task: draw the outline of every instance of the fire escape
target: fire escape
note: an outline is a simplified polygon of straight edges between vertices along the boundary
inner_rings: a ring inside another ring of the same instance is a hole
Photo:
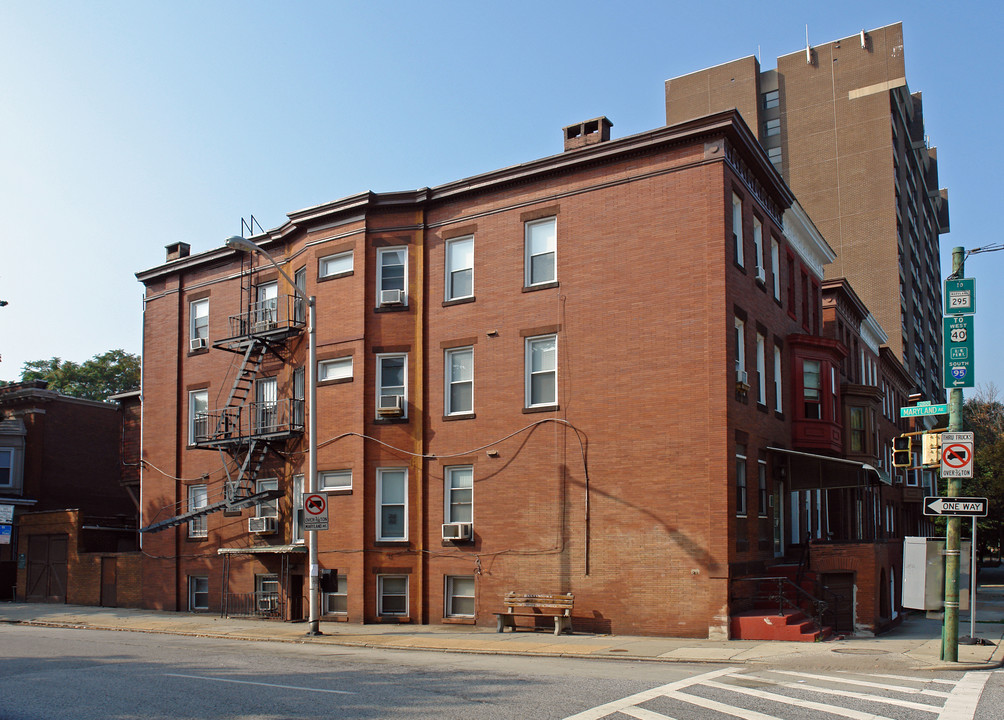
[[[174,527],[215,512],[238,510],[281,496],[282,490],[255,492],[256,480],[268,455],[285,446],[286,442],[303,435],[305,422],[302,373],[294,373],[292,397],[278,398],[276,378],[261,377],[262,366],[269,354],[287,360],[289,342],[304,332],[306,324],[305,309],[294,295],[279,295],[277,282],[258,283],[252,257],[246,269],[242,260],[241,287],[241,313],[229,317],[229,335],[213,342],[213,348],[233,353],[240,359],[225,403],[220,407],[195,414],[192,445],[197,448],[215,450],[231,462],[223,462],[227,473],[224,483],[223,499],[147,526],[140,532],[153,532]]]

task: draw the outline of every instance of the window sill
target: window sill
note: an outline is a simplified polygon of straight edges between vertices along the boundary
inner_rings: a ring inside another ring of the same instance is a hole
[[[377,547],[395,547],[408,546],[410,541],[406,539],[400,540],[377,540],[373,543]]]
[[[453,299],[443,301],[442,307],[447,307],[457,305],[472,303],[476,301],[476,296],[473,296],[466,297]]]
[[[189,357],[197,356],[201,355],[205,355],[209,353],[209,348],[208,347],[193,351],[189,351],[188,356]]]
[[[441,624],[475,625],[475,617],[443,617],[441,620]]]
[[[759,402],[757,402],[756,406],[758,411],[759,411],[765,414],[769,412],[769,410],[765,403]]]
[[[354,270],[351,270],[324,276],[318,276],[316,282],[320,283],[347,277],[354,275]]]
[[[321,488],[318,492],[323,492],[329,495],[352,495],[352,488]]]
[[[412,619],[406,615],[379,615],[374,619],[374,623],[380,624],[381,623],[411,623]]]
[[[557,403],[552,405],[523,408],[522,413],[525,414],[552,412],[558,411],[560,407]]]
[[[354,378],[352,377],[345,378],[339,378],[328,380],[318,381],[317,386],[320,387],[328,386],[353,382]]]
[[[525,286],[522,288],[522,292],[525,293],[548,289],[556,288],[560,286],[558,281],[553,281],[551,282],[538,284],[529,286]]]
[[[476,414],[472,412],[470,413],[460,413],[449,415],[443,415],[442,420],[446,422],[453,421],[458,421],[476,419]]]
[[[408,305],[393,305],[389,306],[385,306],[373,308],[375,313],[382,313],[405,312],[410,309]]]
[[[384,418],[378,417],[373,420],[373,424],[382,425],[407,424],[409,421],[407,417],[391,418]]]

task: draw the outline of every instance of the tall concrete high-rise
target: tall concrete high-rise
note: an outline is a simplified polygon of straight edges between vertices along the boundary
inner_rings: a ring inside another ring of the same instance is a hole
[[[908,368],[924,398],[942,402],[944,395],[941,325],[942,309],[939,236],[949,231],[948,191],[939,188],[937,154],[925,135],[921,94],[910,92],[906,81],[902,24],[897,23],[778,57],[776,69],[763,71],[757,59],[751,56],[666,81],[666,118],[669,125],[736,107],[837,257],[825,270],[826,278],[847,278],[888,335],[888,344]]]

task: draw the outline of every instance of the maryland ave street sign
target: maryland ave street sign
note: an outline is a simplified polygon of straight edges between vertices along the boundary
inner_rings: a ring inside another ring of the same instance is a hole
[[[983,517],[988,514],[988,498],[948,497],[924,497],[924,514],[942,516],[962,516]]]
[[[900,413],[902,418],[937,415],[945,415],[949,413],[949,407],[947,404],[927,405],[922,405],[901,407]]]

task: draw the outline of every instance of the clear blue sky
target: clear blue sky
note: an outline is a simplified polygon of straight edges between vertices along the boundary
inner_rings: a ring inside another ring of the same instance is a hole
[[[943,269],[955,245],[972,248],[1002,241],[999,171],[1004,162],[999,124],[1003,109],[996,56],[1004,15],[999,2],[718,3],[620,2],[321,2],[55,2],[51,0],[4,0],[0,5],[0,298],[10,302],[0,313],[0,379],[14,380],[26,361],[56,356],[79,362],[112,348],[141,352],[142,288],[133,273],[161,264],[169,242],[187,241],[195,254],[221,245],[252,213],[266,230],[284,223],[285,213],[363,191],[407,190],[437,184],[561,152],[561,126],[604,114],[613,121],[616,138],[664,125],[663,86],[665,79],[759,52],[764,69],[775,67],[775,57],[804,48],[806,24],[812,44],[903,21],[909,89],[923,92],[927,133],[938,148],[941,186],[949,188],[952,232],[942,238]],[[1004,387],[1004,345],[997,327],[1004,307],[1004,252],[971,256],[966,274],[977,278],[976,379]]]

